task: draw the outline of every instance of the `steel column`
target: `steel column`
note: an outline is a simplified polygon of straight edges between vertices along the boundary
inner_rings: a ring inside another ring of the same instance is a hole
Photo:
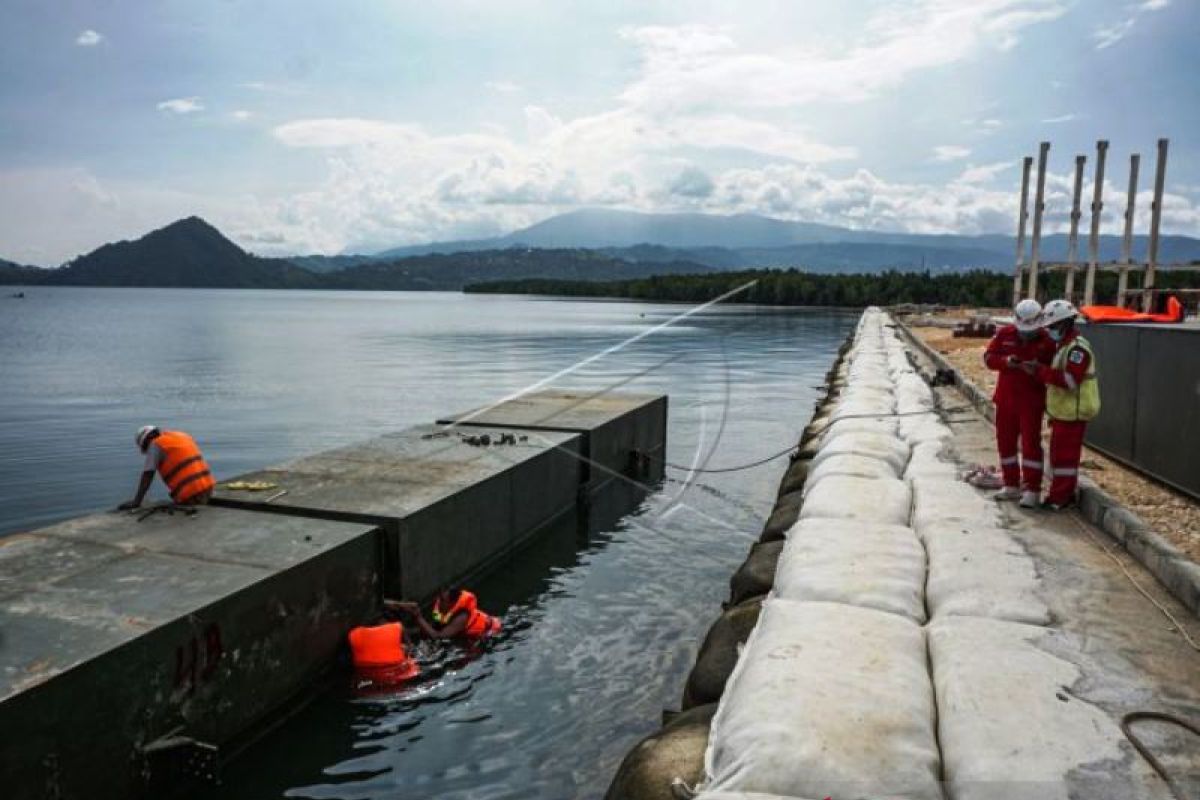
[[[1040,259],[1040,247],[1041,231],[1044,208],[1045,183],[1048,153],[1050,149],[1050,142],[1041,142],[1039,146],[1038,169],[1034,210],[1030,262],[1030,270],[1027,296],[1036,299],[1038,287],[1038,271]]]
[[[1097,151],[1089,237],[1089,260],[1085,282],[1084,305],[1092,305],[1095,301],[1095,277],[1099,259],[1099,234],[1103,205],[1103,192],[1107,149],[1109,144],[1107,140],[1099,140],[1096,145]]]
[[[1086,155],[1076,155],[1075,166],[1068,246],[1066,279],[1064,293],[1066,300],[1074,302],[1074,287],[1076,267],[1076,261],[1078,253],[1078,226],[1081,215],[1080,206],[1082,187],[1083,173],[1086,161]]]
[[[1143,312],[1152,312],[1154,304],[1153,298],[1155,283],[1160,228],[1168,146],[1168,138],[1159,138],[1154,189],[1151,211],[1151,223],[1146,270],[1143,285]]]
[[[1135,153],[1130,156],[1130,168],[1126,207],[1124,215],[1124,227],[1122,244],[1121,267],[1119,272],[1117,305],[1121,307],[1125,306],[1128,284],[1129,271],[1132,260],[1133,227],[1136,205],[1136,196],[1140,164],[1140,154]]]
[[[1028,215],[1028,197],[1029,181],[1033,158],[1026,156],[1022,162],[1022,174],[1016,248],[1013,294],[1013,305],[1015,306],[1021,299],[1024,262],[1024,248]]]

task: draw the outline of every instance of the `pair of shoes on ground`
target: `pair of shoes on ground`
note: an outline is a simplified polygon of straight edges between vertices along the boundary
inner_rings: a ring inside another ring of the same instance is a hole
[[[993,495],[994,499],[1001,501],[1006,501],[1017,500],[1019,505],[1024,508],[1036,508],[1039,504],[1039,497],[1037,492],[1029,491],[1022,491],[1019,487],[1013,486],[1006,486]]]

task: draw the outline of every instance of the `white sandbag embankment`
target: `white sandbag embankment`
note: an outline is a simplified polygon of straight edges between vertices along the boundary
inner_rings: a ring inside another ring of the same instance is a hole
[[[910,481],[917,478],[925,478],[946,481],[956,481],[958,471],[955,465],[941,456],[946,445],[942,439],[914,444],[911,450],[911,456],[902,477]]]
[[[834,420],[822,432],[820,440],[822,445],[826,444],[837,436],[848,433],[871,433],[895,437],[897,432],[897,422],[894,417],[886,416],[872,417],[843,418]]]
[[[876,458],[889,464],[900,475],[907,464],[910,453],[909,447],[897,437],[881,433],[863,432],[850,432],[824,440],[819,450],[812,460],[814,467],[825,459],[838,454],[851,454]]]
[[[911,495],[908,483],[898,479],[865,478],[840,475],[831,475],[821,479],[806,494],[799,515],[800,520],[813,518],[846,519],[900,525],[909,525]]]
[[[851,453],[837,453],[825,458],[810,468],[804,491],[805,496],[822,478],[834,475],[850,476],[866,478],[886,478],[895,479],[900,476],[894,466],[887,461],[870,456]]]
[[[821,601],[843,603],[902,615],[917,623],[926,621],[924,590],[926,575],[926,554],[914,532],[905,526],[830,519],[806,519],[798,522],[788,531],[787,540],[776,567],[773,591],[778,598],[797,601]]]
[[[1118,726],[1101,710],[1068,692],[1081,676],[1078,667],[1045,651],[1063,634],[1049,629],[1003,621],[963,617],[936,618],[928,627],[930,656],[937,695],[939,738],[949,796],[955,800],[1006,800],[1010,798],[1037,798],[1041,800],[1140,796],[1113,783],[1130,780],[1119,743],[1125,739]]]
[[[980,527],[997,527],[1000,522],[999,512],[994,501],[966,483],[935,478],[914,478],[911,482],[914,503],[911,526],[923,540],[927,541],[933,523],[952,521]]]
[[[705,761],[709,791],[761,792],[794,797],[877,797],[941,800],[938,753],[934,733],[934,708],[923,629],[903,616],[834,603],[798,602],[769,597],[728,685],[713,721]]]
[[[926,587],[926,602],[933,620],[949,616],[975,616],[1039,625],[1048,625],[1052,618],[1048,607],[1039,595],[1039,581],[1033,561],[1011,534],[1001,528],[950,521],[928,523],[925,531],[924,542],[928,557],[929,578]]]

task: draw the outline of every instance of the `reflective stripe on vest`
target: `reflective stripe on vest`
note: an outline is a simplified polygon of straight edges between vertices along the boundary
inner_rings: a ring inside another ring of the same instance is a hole
[[[1061,421],[1086,421],[1095,418],[1100,410],[1100,396],[1094,355],[1089,343],[1082,336],[1078,336],[1057,351],[1051,363],[1051,368],[1057,371],[1064,371],[1069,353],[1077,347],[1088,353],[1089,361],[1087,372],[1081,385],[1074,389],[1067,389],[1054,385],[1047,385],[1046,412],[1050,418]]]
[[[163,453],[163,458],[158,467],[159,474],[169,491],[173,501],[177,503],[185,502],[202,493],[214,489],[215,482],[208,467],[196,443],[188,434],[177,431],[163,431],[153,441]]]

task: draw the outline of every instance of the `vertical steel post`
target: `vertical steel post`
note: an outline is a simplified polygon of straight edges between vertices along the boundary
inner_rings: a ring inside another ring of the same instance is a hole
[[[1028,212],[1028,197],[1029,181],[1033,158],[1026,155],[1022,162],[1022,174],[1020,196],[1020,203],[1016,244],[1015,268],[1013,292],[1013,305],[1015,306],[1021,299],[1023,271],[1024,267],[1024,250]]]
[[[1151,224],[1146,271],[1143,283],[1143,311],[1148,313],[1153,311],[1153,301],[1158,255],[1159,235],[1162,211],[1162,204],[1168,148],[1168,139],[1161,137],[1158,141],[1158,148],[1153,200],[1151,210]]]
[[[1040,245],[1042,221],[1045,206],[1044,201],[1047,160],[1050,147],[1050,142],[1041,142],[1039,146],[1038,169],[1034,209],[1028,288],[1027,296],[1036,299],[1038,287],[1038,272],[1040,257]]]
[[[1124,215],[1124,226],[1121,256],[1121,265],[1119,273],[1117,306],[1125,307],[1128,284],[1128,278],[1132,257],[1133,227],[1136,205],[1136,195],[1138,182],[1140,162],[1140,154],[1134,153],[1130,159],[1130,168],[1126,207]]]
[[[1091,219],[1089,237],[1089,260],[1085,282],[1084,305],[1092,305],[1095,301],[1095,282],[1099,259],[1099,234],[1103,204],[1103,190],[1105,175],[1106,156],[1109,142],[1105,140],[1099,140],[1096,145],[1097,149],[1093,197],[1091,208]]]
[[[1086,155],[1077,155],[1075,161],[1075,168],[1068,244],[1067,267],[1065,282],[1064,297],[1069,301],[1074,301],[1075,266],[1078,253],[1078,226],[1081,215],[1080,206],[1082,187],[1083,173],[1086,161]]]

